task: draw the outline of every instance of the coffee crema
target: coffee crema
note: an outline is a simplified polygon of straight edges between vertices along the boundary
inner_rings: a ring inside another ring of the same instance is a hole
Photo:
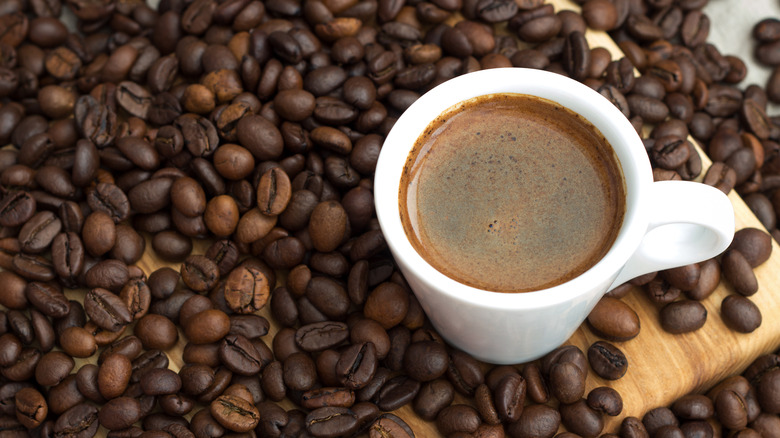
[[[625,211],[625,185],[619,163],[610,145],[599,131],[583,117],[556,103],[539,97],[511,93],[480,96],[452,106],[431,122],[417,140],[407,159],[401,179],[399,198],[402,225],[415,250],[433,267],[454,280],[476,288],[499,292],[525,292],[548,288],[573,279],[597,263],[611,247],[620,229]]]

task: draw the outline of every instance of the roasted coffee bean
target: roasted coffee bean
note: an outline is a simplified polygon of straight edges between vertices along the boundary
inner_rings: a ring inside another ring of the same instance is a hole
[[[335,367],[335,373],[341,384],[352,390],[357,390],[367,385],[374,376],[376,372],[378,365],[376,349],[373,343],[369,343],[353,344],[341,353]]]
[[[141,418],[142,414],[140,402],[137,399],[123,396],[108,401],[100,410],[98,414],[98,420],[102,426],[110,430],[117,430],[124,429],[130,426]]]
[[[603,341],[598,341],[589,347],[588,352],[588,360],[592,368],[599,376],[608,380],[616,380],[622,377],[627,372],[628,362],[622,351],[613,345]]]
[[[55,434],[81,436],[92,436],[97,432],[99,424],[98,419],[98,409],[90,404],[84,403],[79,403],[62,413],[56,421],[54,425]]]
[[[227,395],[220,396],[209,405],[209,411],[214,418],[224,427],[235,432],[246,432],[255,428],[260,420],[260,414],[257,409],[251,402],[235,396]]]
[[[754,228],[748,227],[736,231],[730,248],[739,252],[747,260],[751,267],[755,268],[765,262],[771,254],[772,247],[770,236],[764,231]]]
[[[524,408],[519,420],[515,423],[511,423],[508,427],[508,432],[514,436],[553,436],[557,431],[561,422],[561,417],[558,411],[545,405],[537,404],[533,404]]]
[[[36,208],[36,201],[29,193],[22,191],[18,191],[4,196],[0,202],[0,225],[7,227],[13,227],[21,225],[25,223],[35,214]]]
[[[115,245],[110,252],[111,257],[121,261],[129,265],[139,261],[143,255],[145,249],[146,243],[145,239],[137,231],[131,227],[123,224],[116,225],[116,232],[117,236]]]
[[[121,329],[132,321],[132,316],[125,303],[117,296],[105,289],[99,288],[89,290],[84,299],[84,308],[86,313],[90,318],[94,322],[100,327],[115,332]]]
[[[0,295],[0,304],[9,309],[24,309],[28,306],[28,301],[26,297],[26,289],[28,282],[23,278],[11,271],[0,271],[0,284],[3,284],[6,293]]]
[[[2,346],[2,355],[0,355],[0,366],[9,366],[15,363],[22,351],[23,345],[17,336],[11,333],[6,333],[0,337],[0,346]]]
[[[111,344],[103,350],[98,358],[98,364],[102,363],[108,355],[116,353],[125,355],[132,360],[136,358],[142,351],[143,347],[139,338],[133,335],[129,335],[118,340]]]
[[[692,394],[681,397],[672,404],[671,409],[678,418],[689,420],[703,420],[711,417],[714,413],[714,406],[712,400],[704,395]]]
[[[337,282],[326,277],[315,277],[310,280],[306,286],[305,297],[314,307],[326,317],[331,319],[338,320],[345,318],[349,309],[350,302],[346,290]]]
[[[124,355],[115,353],[107,357],[100,366],[98,371],[97,380],[99,392],[106,399],[110,399],[118,397],[124,393],[130,381],[132,370],[132,364],[130,359]]]
[[[62,352],[56,351],[50,351],[42,356],[36,367],[35,374],[35,378],[38,383],[45,386],[55,386],[64,380],[69,374],[75,366],[74,360],[69,356]]]
[[[724,426],[730,429],[740,429],[745,427],[748,421],[746,407],[746,403],[742,395],[729,389],[725,389],[717,393],[714,402],[715,410],[718,418]]]
[[[230,309],[238,313],[252,313],[263,308],[268,300],[270,293],[270,287],[269,280],[264,273],[259,270],[249,266],[240,266],[231,271],[226,280],[224,292],[226,301]]]
[[[704,178],[703,182],[717,188],[727,194],[733,189],[736,184],[736,172],[723,162],[714,162],[708,170]]]
[[[257,314],[243,315],[238,314],[230,316],[230,333],[232,334],[241,335],[249,339],[255,339],[263,337],[268,333],[270,326],[270,322],[265,318]]]
[[[112,249],[116,241],[116,226],[111,217],[103,211],[99,210],[92,212],[86,217],[82,234],[82,239],[85,247],[90,254],[94,256],[100,256],[105,254]]]
[[[205,292],[211,290],[216,284],[219,279],[219,272],[218,268],[214,262],[204,256],[193,255],[188,257],[181,266],[181,277],[185,284],[193,290],[197,292]]]
[[[592,330],[597,334],[606,339],[616,341],[623,341],[634,338],[639,332],[640,328],[640,322],[636,312],[623,302],[617,299],[609,297],[603,297],[589,315],[587,321]]]
[[[127,198],[133,210],[143,214],[149,214],[160,210],[171,203],[170,193],[173,182],[172,178],[154,178],[141,182],[134,186],[128,191]],[[131,146],[135,149],[137,146]]]
[[[77,277],[82,273],[85,259],[84,247],[80,238],[77,232],[68,231],[57,235],[52,242],[51,251],[53,266],[57,274],[64,280],[70,283],[75,282]]]
[[[754,294],[758,291],[758,283],[754,273],[750,264],[742,254],[742,253],[736,250],[729,250],[723,256],[721,262],[721,267],[723,275],[738,293],[745,296],[750,296]]]
[[[412,401],[416,396],[419,391],[421,386],[420,382],[403,375],[388,379],[375,396],[374,401],[381,410],[386,411],[392,411]]]
[[[691,332],[697,330],[703,326],[707,318],[707,312],[703,305],[697,301],[685,300],[670,303],[664,306],[660,312],[660,322],[663,329],[668,332],[675,334]]]
[[[591,52],[583,33],[575,30],[567,35],[563,51],[563,59],[564,67],[571,77],[578,80],[582,80],[587,77],[591,62],[590,56]],[[602,0],[591,0],[591,3]]]
[[[48,415],[48,405],[43,395],[38,390],[28,387],[22,389],[16,393],[15,397],[16,417],[23,425],[29,429],[33,429],[41,425]]]
[[[762,319],[761,313],[758,307],[746,297],[739,295],[729,295],[721,302],[721,315],[726,325],[732,329],[742,333],[751,333],[761,325]]]
[[[446,380],[442,379],[438,379],[426,383],[422,386],[413,403],[413,408],[416,414],[427,421],[433,421],[442,409],[451,404],[454,399],[455,392],[453,386]]]
[[[342,407],[322,407],[311,411],[305,418],[305,425],[306,429],[311,435],[316,437],[339,436],[347,435],[354,431],[358,426],[356,414],[348,408]]]
[[[228,335],[222,340],[219,350],[219,356],[223,364],[233,372],[242,375],[255,375],[259,373],[265,364],[260,355],[250,341],[242,335]]]
[[[188,324],[194,316],[203,311],[214,308],[214,304],[207,296],[201,295],[193,295],[184,302],[179,310],[178,319],[179,323],[184,326]]]
[[[524,378],[518,374],[510,374],[503,378],[498,384],[493,392],[493,398],[497,414],[500,420],[504,422],[513,422],[518,421],[522,413],[526,394],[526,383]]]
[[[28,253],[39,253],[45,250],[50,246],[51,242],[61,229],[61,221],[52,213],[48,211],[41,211],[35,215],[23,225],[19,232],[19,240],[21,250]]]
[[[180,262],[185,260],[189,256],[192,251],[193,246],[192,239],[174,230],[166,230],[155,234],[152,240],[152,247],[157,254],[166,261],[175,262]]]
[[[175,345],[178,339],[178,332],[173,322],[165,316],[150,313],[145,315],[138,320],[134,328],[134,332],[141,342],[144,348],[151,349],[165,350],[169,349]]]
[[[189,323],[184,326],[184,331],[189,341],[198,344],[206,344],[216,342],[222,339],[230,331],[230,320],[227,314],[217,309],[209,309],[201,312],[194,317]]]
[[[294,352],[284,359],[283,364],[283,378],[286,387],[296,391],[305,391],[313,388],[316,383],[316,365],[308,353],[300,352]]]
[[[314,323],[302,326],[295,332],[295,343],[301,348],[306,351],[321,351],[338,345],[342,342],[349,338],[349,331],[348,326],[344,323],[332,321],[324,321],[326,322]]]
[[[457,391],[466,395],[472,395],[478,386],[482,384],[485,378],[482,363],[469,354],[456,350],[449,352],[449,364],[446,375]]]
[[[593,409],[604,413],[611,416],[616,416],[620,414],[623,407],[623,402],[619,393],[611,387],[602,386],[595,388],[588,393],[587,400],[587,404]]]
[[[449,359],[444,345],[438,342],[432,341],[421,341],[410,344],[404,356],[404,369],[409,376],[419,381],[424,382],[436,379],[440,377],[447,371]]]
[[[446,436],[459,432],[464,433],[475,433],[481,422],[478,412],[470,406],[463,404],[453,404],[443,409],[437,417],[436,425],[439,432]]]
[[[582,436],[598,436],[601,432],[604,426],[603,418],[600,413],[589,407],[583,398],[578,401],[571,404],[562,405],[559,410],[561,415],[561,421],[567,430]]]
[[[119,260],[113,259],[106,259],[96,263],[85,272],[84,281],[87,287],[94,288],[100,288],[107,289],[115,293],[119,292],[129,279],[129,273],[128,266]]]
[[[221,276],[227,275],[235,267],[238,262],[239,254],[239,250],[235,243],[230,240],[219,240],[211,245],[204,255],[214,261],[217,265]]]

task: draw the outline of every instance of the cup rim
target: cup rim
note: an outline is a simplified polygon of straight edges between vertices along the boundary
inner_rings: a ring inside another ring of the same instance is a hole
[[[653,180],[650,163],[640,137],[628,120],[611,102],[590,87],[562,75],[541,70],[511,67],[476,71],[453,78],[433,88],[418,99],[401,115],[387,136],[378,157],[374,179],[374,191],[376,214],[386,241],[398,264],[422,282],[453,299],[472,305],[501,309],[538,308],[551,306],[591,293],[594,287],[611,283],[641,242],[648,227],[648,215],[639,200],[643,198]],[[435,269],[413,248],[402,226],[399,203],[401,172],[416,139],[433,119],[447,109],[461,101],[478,96],[503,92],[534,95],[555,101],[580,114],[598,128],[613,147],[623,172],[626,194],[626,208],[622,225],[615,242],[603,258],[581,275],[564,283],[540,290],[527,292],[495,292],[472,287],[458,282]]]

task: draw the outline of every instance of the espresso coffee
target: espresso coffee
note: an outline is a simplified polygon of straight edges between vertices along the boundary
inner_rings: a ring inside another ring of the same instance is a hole
[[[522,292],[538,290],[561,284],[585,272],[603,257],[616,239],[625,212],[625,189],[621,169],[613,150],[598,129],[581,116],[549,100],[521,94],[491,94],[464,101],[448,109],[427,126],[409,155],[402,175],[399,202],[403,226],[414,248],[433,267],[456,281],[481,289],[500,292]]]

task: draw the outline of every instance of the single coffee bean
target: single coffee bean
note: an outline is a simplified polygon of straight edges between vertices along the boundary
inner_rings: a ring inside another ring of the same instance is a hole
[[[526,388],[526,383],[524,378],[518,374],[510,374],[503,378],[498,384],[493,392],[493,395],[496,411],[500,420],[504,422],[513,422],[518,421],[522,413],[525,400]],[[575,366],[575,370],[579,371]]]
[[[436,418],[436,425],[439,432],[446,436],[459,432],[464,433],[474,433],[480,425],[481,421],[478,413],[475,409],[468,405],[462,404],[453,404],[443,409]]]
[[[38,390],[28,387],[22,389],[16,393],[14,399],[16,410],[16,417],[20,423],[29,429],[33,429],[41,425],[48,415],[48,405],[43,395]]]
[[[209,411],[214,418],[224,427],[235,432],[246,432],[253,429],[259,422],[259,413],[257,409],[251,402],[238,397],[227,395],[222,395],[212,402],[209,407]]]
[[[601,433],[604,426],[603,418],[600,413],[590,408],[583,398],[574,403],[562,405],[559,410],[561,415],[561,421],[568,431],[575,433],[581,436],[597,436]]]
[[[616,380],[622,377],[627,372],[628,362],[622,351],[613,345],[603,341],[597,341],[588,348],[588,360],[595,373],[608,380]]]
[[[622,412],[623,404],[622,398],[617,391],[610,387],[603,386],[595,388],[588,393],[587,400],[587,404],[593,409],[604,413],[611,416],[617,416]]]
[[[46,315],[52,318],[60,318],[66,316],[69,310],[69,303],[67,297],[63,294],[58,286],[50,283],[30,282],[25,289],[25,294],[29,303]]]
[[[97,416],[101,425],[109,430],[117,430],[124,429],[130,426],[141,418],[142,414],[140,402],[134,398],[123,396],[109,400],[106,404],[102,406]]]
[[[561,423],[561,416],[558,411],[545,405],[539,404],[532,404],[524,408],[519,420],[509,425],[507,431],[513,436],[528,437],[532,436],[549,437],[555,435]]]
[[[603,297],[589,315],[587,321],[592,330],[598,335],[606,339],[614,341],[623,341],[631,339],[639,333],[640,327],[640,321],[635,311],[622,301],[611,297]]]
[[[670,303],[664,306],[660,312],[660,322],[663,329],[670,333],[676,334],[692,332],[702,327],[706,321],[707,317],[707,312],[703,305],[697,301],[685,300]]]
[[[97,378],[98,388],[101,395],[106,399],[112,399],[121,396],[126,390],[131,378],[132,370],[132,365],[130,360],[127,356],[120,354],[114,354],[107,357],[99,367]]]
[[[280,169],[276,168],[272,168],[266,172],[261,176],[257,191],[257,204],[263,214],[268,215],[279,215],[285,210],[290,200],[292,193],[291,183],[287,174]]]
[[[378,366],[376,348],[372,342],[353,344],[341,353],[335,365],[335,374],[341,384],[350,389],[356,390],[368,385],[373,378],[377,370]]]
[[[321,351],[338,345],[349,338],[349,329],[346,323],[332,321],[324,321],[305,325],[300,327],[294,334],[295,343],[302,349],[310,352]]]
[[[60,231],[62,227],[62,223],[52,212],[46,211],[42,211],[36,214],[25,223],[20,230],[18,236],[22,251],[29,253],[39,253],[49,248],[53,239]]]
[[[42,356],[36,367],[35,374],[35,378],[38,383],[45,386],[54,386],[58,384],[67,377],[74,367],[75,363],[71,357],[59,351],[50,351]],[[1,342],[6,335],[3,335],[0,339]],[[21,346],[18,351],[21,352]]]
[[[141,342],[144,348],[150,349],[167,350],[173,347],[178,340],[178,332],[173,322],[166,316],[149,313],[138,319],[134,328],[134,332]]]
[[[413,403],[413,408],[416,414],[427,421],[433,421],[440,411],[451,404],[454,399],[455,392],[453,386],[446,380],[439,379],[423,384]],[[492,399],[489,404],[492,406]],[[490,394],[486,395],[490,398]]]
[[[413,437],[414,433],[411,427],[401,418],[391,413],[385,413],[378,416],[371,425],[369,429],[369,437],[374,438],[385,436],[389,436],[402,438]],[[353,411],[358,412],[358,406],[353,407]]]
[[[216,342],[222,339],[230,331],[230,320],[227,314],[217,309],[209,309],[201,312],[191,319],[189,323],[184,326],[184,331],[189,341],[198,344],[206,344]]]
[[[84,403],[79,403],[62,413],[55,422],[54,427],[55,434],[82,436],[94,436],[98,429],[99,424],[98,417],[98,409],[90,404]]]
[[[241,335],[229,334],[222,341],[219,348],[219,356],[222,363],[234,373],[242,375],[255,375],[259,373],[266,364],[256,349],[248,339]]]
[[[117,185],[106,182],[99,182],[94,190],[89,191],[87,197],[87,201],[90,207],[95,211],[101,211],[110,216],[114,223],[118,223],[125,220],[129,216],[130,204],[126,194]]]
[[[125,303],[117,296],[105,289],[99,288],[89,290],[84,299],[84,308],[87,315],[100,327],[115,332],[121,329],[132,321],[132,316]]]
[[[754,303],[744,296],[738,295],[729,295],[721,302],[721,315],[725,324],[732,329],[742,333],[751,333],[761,325],[762,317],[760,310]]]
[[[729,250],[723,256],[721,262],[721,267],[723,275],[729,282],[734,287],[735,291],[745,296],[750,296],[754,294],[758,291],[758,283],[754,273],[750,264],[740,252],[735,250]]]
[[[689,420],[704,420],[714,415],[714,406],[712,401],[710,398],[703,395],[695,394],[690,394],[682,397],[677,400],[672,404],[671,409],[678,418]]]
[[[107,259],[98,262],[87,269],[84,275],[84,282],[88,288],[100,288],[107,289],[115,293],[119,292],[129,279],[129,270],[127,265],[121,261],[116,259]]]
[[[36,208],[36,201],[30,194],[24,191],[18,191],[4,196],[0,202],[0,225],[7,227],[13,227],[21,225],[25,223],[35,214]]]
[[[219,271],[217,266],[212,260],[200,255],[193,255],[188,257],[181,266],[181,277],[185,284],[193,290],[197,292],[205,292],[211,290],[216,284],[219,279]]]
[[[736,231],[730,248],[739,251],[748,262],[750,266],[754,268],[760,265],[768,259],[771,253],[772,246],[770,236],[764,231],[754,228],[748,227]]]
[[[271,286],[265,274],[259,270],[248,266],[239,266],[230,272],[226,280],[224,293],[226,301],[230,309],[238,313],[253,313],[263,308],[269,299]]]
[[[52,242],[51,250],[53,267],[58,276],[69,284],[74,284],[84,268],[85,254],[85,249],[81,239],[77,232],[69,231],[57,235]]]
[[[97,210],[89,214],[85,220],[82,235],[82,239],[85,247],[90,254],[94,256],[100,256],[109,252],[113,247],[116,241],[116,225],[110,216],[101,210]]]
[[[714,401],[715,410],[718,418],[724,426],[730,429],[740,429],[746,427],[748,419],[747,416],[746,403],[742,395],[732,390],[725,389],[719,392]]]
[[[311,435],[316,437],[339,436],[347,435],[354,431],[357,427],[357,415],[348,408],[342,407],[322,407],[314,410],[305,416],[305,425],[306,429]]]

